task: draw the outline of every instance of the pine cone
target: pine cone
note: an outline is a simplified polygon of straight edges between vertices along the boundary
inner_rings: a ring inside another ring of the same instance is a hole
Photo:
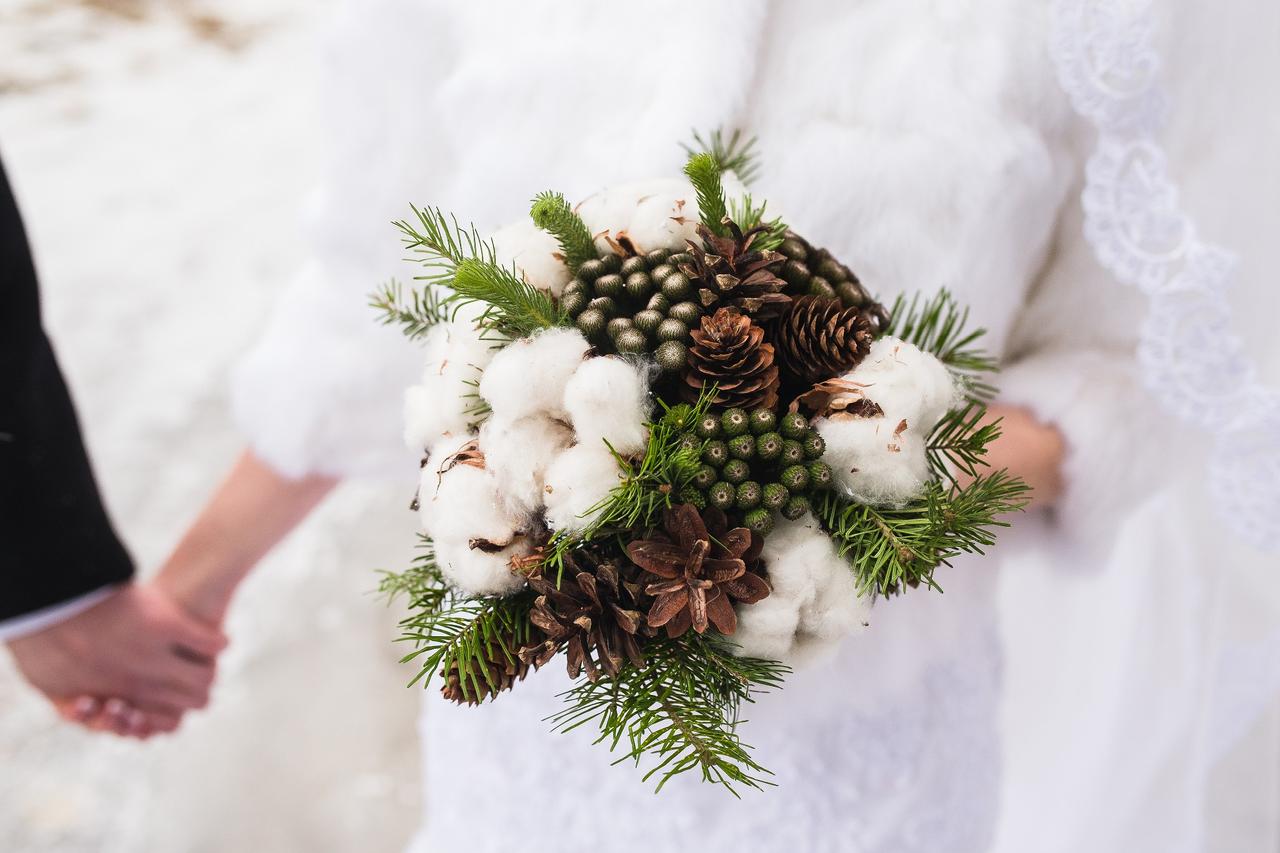
[[[725,223],[731,231],[731,237],[719,237],[701,224],[696,231],[702,239],[702,246],[695,241],[688,241],[690,261],[681,265],[680,269],[696,287],[696,302],[708,311],[717,305],[732,305],[748,316],[776,317],[791,300],[783,291],[787,283],[776,274],[786,258],[772,250],[753,251],[752,247],[757,238],[768,229],[760,225],[743,233],[737,225],[726,218]]]
[[[502,638],[491,638],[485,643],[484,650],[489,678],[461,678],[455,661],[443,674],[444,682],[441,692],[444,698],[455,703],[477,705],[493,694],[509,689],[518,681],[523,679],[532,667],[518,656],[514,636]]]
[[[862,313],[856,308],[844,308],[838,299],[807,296],[796,300],[788,311],[778,322],[773,335],[779,362],[787,373],[807,385],[842,375],[857,365],[868,353],[874,334]]]
[[[887,328],[889,315],[884,306],[873,298],[850,268],[841,263],[826,249],[816,248],[795,232],[788,231],[779,251],[786,259],[778,273],[787,281],[787,290],[794,296],[810,295],[839,298],[845,307],[858,309],[875,335]]]
[[[687,401],[697,401],[706,384],[716,384],[716,390],[712,405],[719,407],[774,408],[778,401],[779,371],[775,364],[774,345],[764,342],[764,331],[747,317],[729,308],[721,308],[712,316],[702,318],[700,330],[691,331],[693,343],[689,350],[683,393]]]
[[[566,649],[568,674],[575,678],[585,669],[589,680],[596,681],[602,671],[609,676],[616,676],[624,661],[628,660],[638,667],[644,663],[637,637],[651,636],[636,605],[645,596],[639,583],[625,581],[615,563],[607,560],[581,571],[572,559],[567,562],[560,585],[548,577],[530,577],[529,584],[539,594],[530,613],[530,621],[545,635],[542,641],[529,644],[520,649],[519,658],[527,666],[541,667],[562,649]]]
[[[632,561],[648,573],[650,582],[645,588],[647,593],[656,596],[648,615],[648,624],[653,628],[665,627],[670,638],[680,637],[691,628],[700,635],[712,626],[723,635],[732,635],[736,629],[736,616],[732,602],[736,600],[748,604],[760,601],[770,593],[768,583],[758,575],[747,571],[747,560],[754,562],[763,541],[746,528],[736,528],[713,536],[703,515],[691,504],[680,504],[664,513],[663,529],[649,539],[632,541],[626,548]],[[722,512],[709,526],[725,527]]]

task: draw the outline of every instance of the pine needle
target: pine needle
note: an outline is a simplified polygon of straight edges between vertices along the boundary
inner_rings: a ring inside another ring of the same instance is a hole
[[[746,137],[740,129],[734,129],[727,139],[722,129],[714,129],[705,139],[697,129],[692,130],[693,144],[681,144],[687,154],[708,153],[715,159],[720,171],[733,171],[744,184],[751,184],[759,173],[760,166],[756,149],[757,140],[755,136]]]
[[[559,243],[564,260],[571,272],[575,272],[580,264],[597,257],[594,241],[589,230],[581,218],[569,205],[562,194],[546,191],[534,198],[530,214],[536,226],[553,235]]]
[[[513,271],[479,259],[467,258],[457,263],[452,282],[453,295],[450,299],[459,303],[482,303],[485,307],[480,319],[480,324],[509,339],[525,337],[543,329],[566,325],[569,318],[551,296],[527,283]]]
[[[715,156],[707,152],[693,153],[689,158],[684,170],[694,187],[697,194],[700,217],[704,226],[714,234],[725,236],[729,233],[724,221],[727,216],[727,211],[721,176],[721,167]]]

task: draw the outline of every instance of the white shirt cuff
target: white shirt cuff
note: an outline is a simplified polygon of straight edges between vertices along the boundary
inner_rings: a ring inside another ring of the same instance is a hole
[[[0,642],[7,642],[39,631],[71,618],[101,602],[111,595],[117,589],[114,584],[99,589],[76,598],[17,617],[0,622]]]

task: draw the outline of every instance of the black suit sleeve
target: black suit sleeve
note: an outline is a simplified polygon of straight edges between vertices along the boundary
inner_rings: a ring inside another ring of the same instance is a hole
[[[4,171],[0,163],[0,621],[64,602],[103,586],[129,579],[133,573],[132,562],[113,530],[101,502],[79,430],[73,405],[41,324],[36,277],[22,223]]]

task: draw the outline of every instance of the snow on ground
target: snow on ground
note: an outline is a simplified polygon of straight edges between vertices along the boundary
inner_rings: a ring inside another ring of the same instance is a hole
[[[77,400],[108,505],[144,572],[154,569],[240,448],[227,411],[227,375],[304,251],[295,215],[313,177],[314,32],[329,4],[312,0],[240,0],[203,4],[173,0],[7,0],[0,12],[0,148],[23,209],[42,279],[46,322]],[[406,497],[372,486],[341,490],[247,585],[229,626],[233,639],[212,707],[171,739],[143,746],[83,734],[59,723],[0,657],[0,849],[29,851],[387,851],[400,849],[417,818],[416,696],[393,643],[395,614],[372,597],[376,568],[403,564],[411,542]]]

